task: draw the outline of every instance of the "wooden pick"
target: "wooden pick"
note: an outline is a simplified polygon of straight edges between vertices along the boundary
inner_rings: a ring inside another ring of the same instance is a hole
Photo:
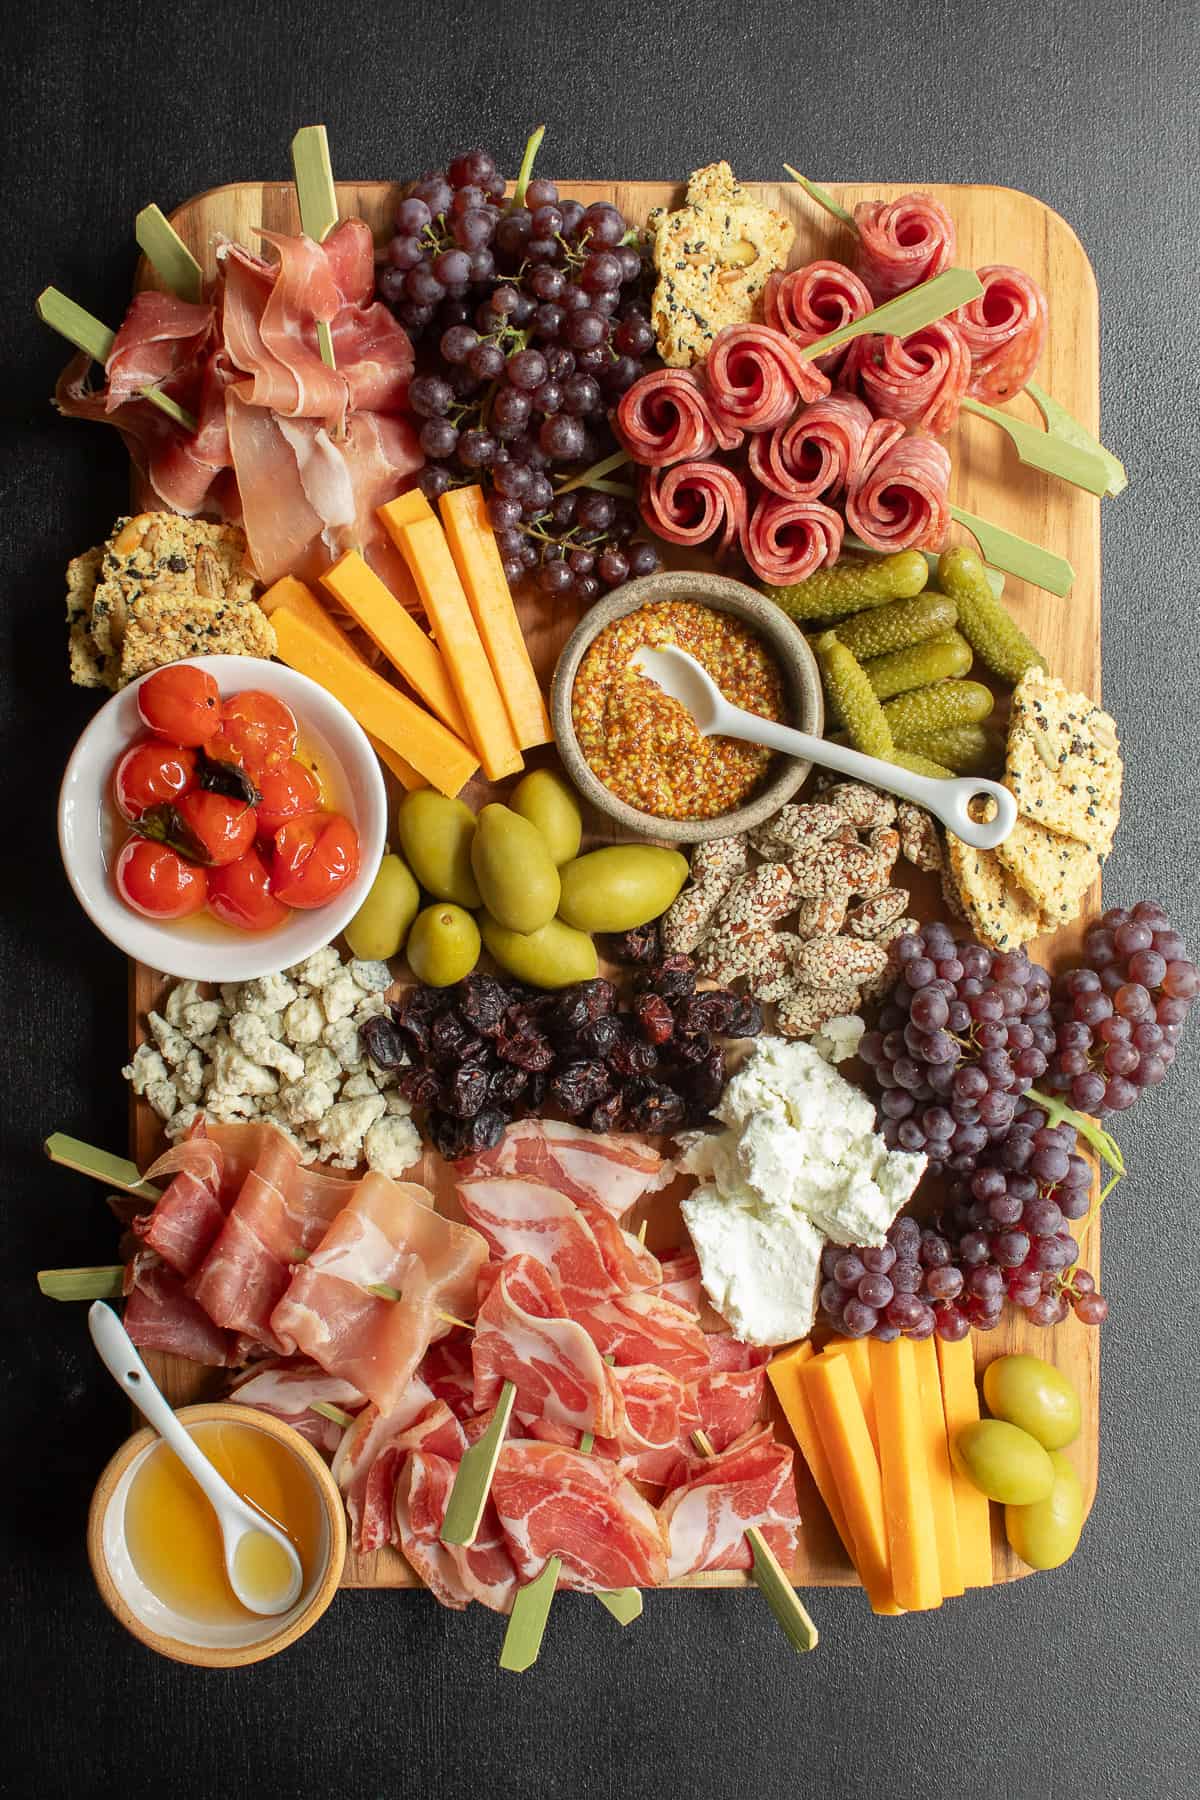
[[[137,214],[135,224],[135,236],[140,248],[169,290],[185,302],[197,303],[202,299],[203,279],[201,266],[157,205],[152,203]]]
[[[1101,442],[1031,378],[1026,384],[1026,390],[1041,412],[1048,432],[1068,443],[1100,456],[1109,475],[1105,492],[1110,498],[1119,495],[1129,483],[1123,464]]]
[[[596,1597],[617,1622],[624,1627],[641,1617],[643,1610],[643,1598],[640,1588],[630,1587],[621,1590],[609,1591],[597,1591]]]
[[[1074,580],[1074,570],[1066,560],[994,524],[955,505],[950,505],[950,515],[975,536],[987,561],[1060,597],[1069,595]]]
[[[793,1649],[799,1654],[815,1648],[820,1640],[818,1630],[758,1527],[750,1526],[745,1534],[751,1546],[753,1558],[752,1576]],[[698,1430],[692,1433],[693,1441],[705,1457],[711,1458],[716,1454],[705,1431]]]
[[[161,1189],[143,1180],[135,1163],[63,1134],[57,1133],[45,1139],[44,1150],[52,1162],[86,1175],[138,1198],[153,1202],[160,1198]]]
[[[309,1409],[345,1429],[354,1424],[354,1416],[337,1407],[334,1403],[322,1401],[315,1401],[310,1404]]]
[[[874,309],[863,318],[840,327],[802,349],[800,353],[805,360],[813,360],[859,336],[883,334],[903,338],[942,318],[984,292],[976,272],[967,269],[951,268]]]
[[[552,1555],[538,1576],[518,1589],[509,1619],[499,1660],[499,1667],[511,1672],[524,1672],[537,1660],[561,1568],[561,1558],[557,1555]]]
[[[440,1534],[443,1543],[469,1546],[475,1541],[516,1397],[516,1385],[507,1379],[502,1386],[492,1421],[479,1439],[463,1455],[445,1513]]]
[[[1069,482],[1097,496],[1103,496],[1108,490],[1111,473],[1103,457],[1093,450],[1081,447],[1049,431],[1043,431],[1025,421],[1002,412],[970,396],[965,396],[961,402],[962,409],[981,417],[1005,431],[1016,449],[1021,462]]]
[[[38,1286],[43,1295],[57,1301],[69,1302],[87,1300],[119,1298],[123,1291],[124,1265],[104,1266],[42,1270],[37,1273]]]
[[[835,218],[847,225],[857,234],[858,228],[850,212],[838,202],[823,188],[804,176],[790,165],[784,163],[783,166],[793,181],[799,185],[814,201]]]
[[[305,235],[321,244],[338,222],[339,212],[331,164],[326,127],[322,124],[300,128],[293,137],[291,151],[302,229]],[[337,368],[328,321],[319,320],[315,323],[321,358],[330,369]]]
[[[95,361],[106,363],[116,335],[100,321],[55,288],[49,286],[39,295],[35,305],[39,318]],[[193,415],[157,387],[147,385],[140,388],[140,394],[188,432],[195,433],[198,424]]]

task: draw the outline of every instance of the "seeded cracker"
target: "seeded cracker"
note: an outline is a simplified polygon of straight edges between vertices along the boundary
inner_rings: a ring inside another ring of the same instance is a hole
[[[1096,878],[1104,856],[1075,839],[1063,836],[1027,818],[1019,817],[1010,835],[995,852],[1012,879],[1016,880],[1049,921],[1057,925],[1071,923],[1079,914],[1086,892]]]
[[[1042,931],[1041,913],[1022,889],[1010,879],[994,852],[973,849],[952,833],[946,833],[948,869],[960,902],[979,939],[994,948],[1005,951],[1018,949]]]
[[[1020,813],[1048,829],[1079,841],[1100,857],[1109,853],[1119,815],[1122,765],[1114,720],[1084,695],[1071,693],[1060,680],[1034,668],[1023,676],[1012,696],[1005,781],[1016,797]]]

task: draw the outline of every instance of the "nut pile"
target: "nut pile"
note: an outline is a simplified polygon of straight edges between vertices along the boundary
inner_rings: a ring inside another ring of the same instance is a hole
[[[855,1013],[864,1001],[883,993],[893,977],[888,947],[916,924],[907,914],[909,892],[891,884],[892,869],[903,847],[915,864],[937,847],[931,821],[915,807],[900,806],[885,794],[857,783],[836,783],[811,802],[788,805],[752,832],[702,844],[692,853],[692,881],[663,918],[662,945],[669,954],[692,954],[700,971],[726,986],[742,977],[757,999],[777,1003],[777,1031],[791,1037],[808,1037],[833,1018]]]

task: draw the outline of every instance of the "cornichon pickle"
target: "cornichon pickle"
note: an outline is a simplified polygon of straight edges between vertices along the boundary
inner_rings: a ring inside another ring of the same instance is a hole
[[[989,689],[977,682],[965,680],[944,680],[901,695],[884,706],[883,711],[894,742],[900,748],[922,748],[918,740],[930,732],[965,723],[979,723],[993,711],[994,698]]]
[[[793,619],[801,621],[832,620],[840,616],[920,594],[927,584],[930,570],[919,551],[908,550],[867,562],[840,562],[831,568],[818,571],[803,582],[781,587],[765,586],[762,591]]]
[[[953,770],[915,751],[894,750],[888,760],[918,775],[934,779],[947,779],[953,777]]]
[[[992,776],[1000,771],[1004,758],[1004,744],[996,733],[979,724],[962,724],[927,734],[919,739],[915,747],[918,752],[960,775]]]
[[[982,560],[975,552],[963,545],[956,545],[941,554],[938,565],[939,586],[953,598],[958,609],[960,627],[983,663],[996,674],[1015,685],[1030,667],[1046,667],[1044,657],[1021,631],[1004,606],[992,593]]]
[[[877,695],[882,700],[946,679],[960,678],[969,671],[973,659],[971,647],[963,636],[954,629],[922,643],[868,660],[863,666]]]
[[[816,639],[815,647],[826,692],[832,708],[844,723],[852,746],[863,753],[887,760],[892,758],[895,746],[885,712],[864,670],[852,653],[843,646],[834,632],[828,630]]]
[[[933,638],[953,629],[957,622],[957,608],[948,596],[928,590],[909,599],[902,599],[860,612],[838,627],[838,639],[859,659],[868,659],[892,653]]]

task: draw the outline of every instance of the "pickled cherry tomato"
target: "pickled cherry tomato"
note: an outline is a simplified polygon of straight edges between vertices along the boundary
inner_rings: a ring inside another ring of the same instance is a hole
[[[220,729],[206,747],[210,755],[219,760],[236,762],[253,775],[283,763],[293,755],[299,731],[295,717],[283,702],[263,690],[246,690],[231,697],[221,708]]]
[[[221,722],[221,704],[218,684],[207,671],[190,664],[179,663],[168,665],[154,672],[139,687],[137,695],[138,710],[143,721],[156,735],[178,746],[196,746],[208,743],[216,733]]]
[[[310,769],[295,759],[290,759],[285,763],[262,770],[256,781],[262,797],[256,809],[260,831],[269,836],[288,820],[318,810],[321,804],[320,784]]]
[[[114,872],[117,889],[126,904],[151,919],[176,919],[190,916],[203,908],[207,897],[207,881],[204,869],[187,861],[166,845],[135,837],[125,844],[117,857]]]
[[[360,866],[359,842],[355,828],[340,814],[313,814],[288,821],[274,833],[271,872],[271,888],[276,897],[290,906],[307,909],[322,906],[344,889],[354,878]]]
[[[198,860],[213,866],[223,866],[239,859],[251,848],[258,829],[255,810],[244,801],[213,792],[196,789],[180,797],[175,807],[177,817],[189,837],[195,840]]]
[[[126,820],[134,821],[148,808],[156,804],[174,802],[192,788],[195,782],[196,754],[194,748],[168,745],[154,737],[135,743],[121,757],[114,774],[114,798],[119,811]]]
[[[289,915],[289,908],[270,891],[267,869],[257,851],[252,848],[236,861],[211,870],[208,875],[208,903],[210,912],[223,923],[243,931],[259,932],[271,929],[285,922]]]

